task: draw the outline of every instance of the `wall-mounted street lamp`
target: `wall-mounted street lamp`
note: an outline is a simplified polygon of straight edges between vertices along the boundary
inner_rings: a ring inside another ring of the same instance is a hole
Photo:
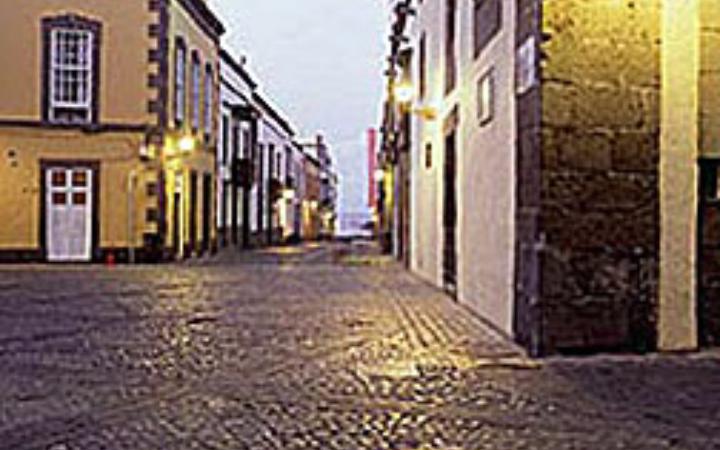
[[[196,144],[195,139],[191,136],[184,136],[176,140],[172,139],[167,139],[164,149],[164,156],[172,158],[180,154],[188,154],[193,152],[195,148]]]
[[[409,105],[414,99],[414,87],[409,81],[404,81],[399,83],[394,86],[395,96],[396,101],[400,103]]]
[[[295,190],[293,189],[285,189],[283,192],[283,198],[288,201],[290,201],[294,199],[296,194]]]
[[[193,137],[189,136],[184,136],[179,140],[178,145],[179,150],[184,153],[189,153],[193,151],[195,147],[195,141]]]
[[[377,183],[379,183],[383,182],[385,176],[385,172],[381,169],[377,169],[374,174],[374,178]]]
[[[437,119],[437,109],[432,106],[425,105],[425,106],[416,107],[412,111],[413,114],[417,115],[427,121],[433,121]]]
[[[427,105],[419,106],[414,106],[413,102],[415,98],[415,87],[408,81],[402,81],[394,86],[394,95],[397,102],[404,110],[420,117],[425,120],[432,121],[437,118],[437,111],[435,107]]]

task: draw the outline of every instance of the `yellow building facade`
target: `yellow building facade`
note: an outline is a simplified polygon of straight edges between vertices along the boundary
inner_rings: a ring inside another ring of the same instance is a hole
[[[0,3],[0,25],[9,39],[0,41],[0,49],[14,61],[0,72],[0,201],[0,261],[42,261],[75,262],[126,260],[159,260],[202,253],[214,248],[214,158],[219,40],[224,28],[202,0],[160,0],[147,2],[57,1],[32,0]]]

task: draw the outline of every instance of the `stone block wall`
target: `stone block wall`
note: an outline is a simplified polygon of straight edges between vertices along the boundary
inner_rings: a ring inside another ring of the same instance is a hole
[[[542,3],[542,52],[540,168],[540,259],[539,318],[544,352],[627,348],[638,350],[652,349],[655,345],[659,246],[659,200],[658,167],[659,161],[661,0],[592,1],[582,0],[550,0]]]

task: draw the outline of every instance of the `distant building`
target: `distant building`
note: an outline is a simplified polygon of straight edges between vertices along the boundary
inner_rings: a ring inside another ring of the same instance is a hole
[[[302,147],[296,140],[293,140],[290,147],[286,148],[286,192],[284,198],[284,206],[281,206],[281,222],[283,225],[283,240],[293,242],[303,239],[302,228],[302,200],[304,197],[305,175],[304,170],[305,158]]]
[[[255,231],[260,241],[266,244],[279,243],[289,236],[290,230],[294,229],[294,208],[289,206],[295,202],[295,193],[293,189],[293,175],[296,147],[294,140],[295,132],[289,122],[261,94],[255,93],[254,102],[260,116],[259,123],[258,149],[255,162],[255,171],[257,179],[255,196],[256,200],[253,215],[256,225]]]
[[[310,240],[315,240],[320,237],[322,228],[320,210],[321,188],[321,166],[319,160],[310,152],[305,151],[303,160],[304,184],[302,203],[302,233],[304,238]]]
[[[325,238],[331,238],[336,234],[337,218],[337,212],[338,190],[339,179],[335,170],[329,147],[322,135],[317,135],[313,141],[303,144],[306,153],[317,167],[319,180],[319,189],[317,202],[317,211],[314,213],[318,215],[319,224],[318,237]]]

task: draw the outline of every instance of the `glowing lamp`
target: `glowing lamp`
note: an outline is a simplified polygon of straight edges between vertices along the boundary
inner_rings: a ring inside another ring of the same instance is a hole
[[[284,199],[289,201],[294,199],[295,197],[295,191],[292,189],[285,189],[283,193],[283,195]]]
[[[189,136],[184,136],[186,137],[181,138],[178,144],[178,146],[181,152],[188,153],[193,151],[195,147],[195,142],[193,138]]]
[[[379,170],[376,170],[374,175],[375,181],[379,183],[383,181],[384,180],[385,174],[383,170],[381,169],[377,169]]]
[[[398,102],[408,104],[406,103],[411,103],[414,97],[414,89],[411,84],[406,82],[402,82],[395,87],[395,96]]]

